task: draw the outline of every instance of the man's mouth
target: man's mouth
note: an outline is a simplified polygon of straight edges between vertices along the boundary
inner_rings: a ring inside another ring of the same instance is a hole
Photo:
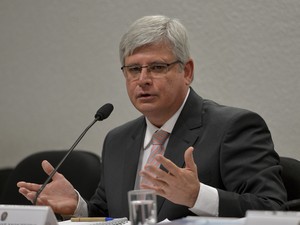
[[[152,95],[150,94],[144,93],[146,94],[141,94],[137,97],[142,97],[140,98],[146,97],[150,97]]]
[[[137,99],[145,101],[149,101],[153,99],[154,97],[154,95],[147,93],[140,93],[142,94],[138,94]]]

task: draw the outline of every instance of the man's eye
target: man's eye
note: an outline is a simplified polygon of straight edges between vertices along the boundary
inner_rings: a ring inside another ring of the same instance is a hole
[[[140,73],[141,71],[141,67],[135,66],[131,67],[128,67],[128,71],[131,73]]]
[[[151,65],[150,69],[152,70],[150,71],[157,72],[162,72],[166,69],[166,65],[162,64],[153,64],[155,65]]]

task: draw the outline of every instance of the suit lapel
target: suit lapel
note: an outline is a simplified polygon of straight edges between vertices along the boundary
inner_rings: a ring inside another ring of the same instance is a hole
[[[203,101],[202,98],[195,93],[191,87],[190,94],[180,115],[174,127],[167,146],[164,156],[169,159],[179,167],[184,167],[184,153],[187,148],[194,145],[197,141],[201,134],[200,129],[202,125],[202,105]],[[166,200],[158,195],[157,201],[158,214],[165,201]]]
[[[135,181],[137,174],[138,164],[141,150],[144,138],[146,126],[144,117],[140,117],[138,123],[137,121],[136,129],[132,130],[130,137],[126,145],[127,146],[123,146],[125,150],[124,159],[123,178],[123,187],[119,189],[123,191],[122,192],[120,196],[122,196],[123,207],[126,209],[128,208],[128,199],[127,195],[128,191],[133,190],[134,188]]]

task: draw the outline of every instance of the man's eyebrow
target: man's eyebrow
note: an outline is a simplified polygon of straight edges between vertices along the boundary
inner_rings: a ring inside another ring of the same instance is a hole
[[[160,64],[168,64],[164,61],[160,60],[156,60],[154,61],[153,61],[149,63],[145,64],[145,65]],[[125,64],[125,66],[144,66],[144,65],[137,63],[132,63],[128,64]]]
[[[141,64],[136,63],[132,63],[130,64],[125,64],[126,67],[131,66],[141,66]]]

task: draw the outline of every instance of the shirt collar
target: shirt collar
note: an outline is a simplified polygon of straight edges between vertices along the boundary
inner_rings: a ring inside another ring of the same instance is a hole
[[[159,128],[154,125],[146,118],[146,122],[147,126],[145,135],[144,144],[144,149],[145,149],[149,146],[152,136],[156,131],[160,129],[165,131],[171,134],[177,120],[186,102],[188,96],[190,92],[190,89],[188,89],[188,91],[184,100],[182,104],[175,114],[160,128]]]

